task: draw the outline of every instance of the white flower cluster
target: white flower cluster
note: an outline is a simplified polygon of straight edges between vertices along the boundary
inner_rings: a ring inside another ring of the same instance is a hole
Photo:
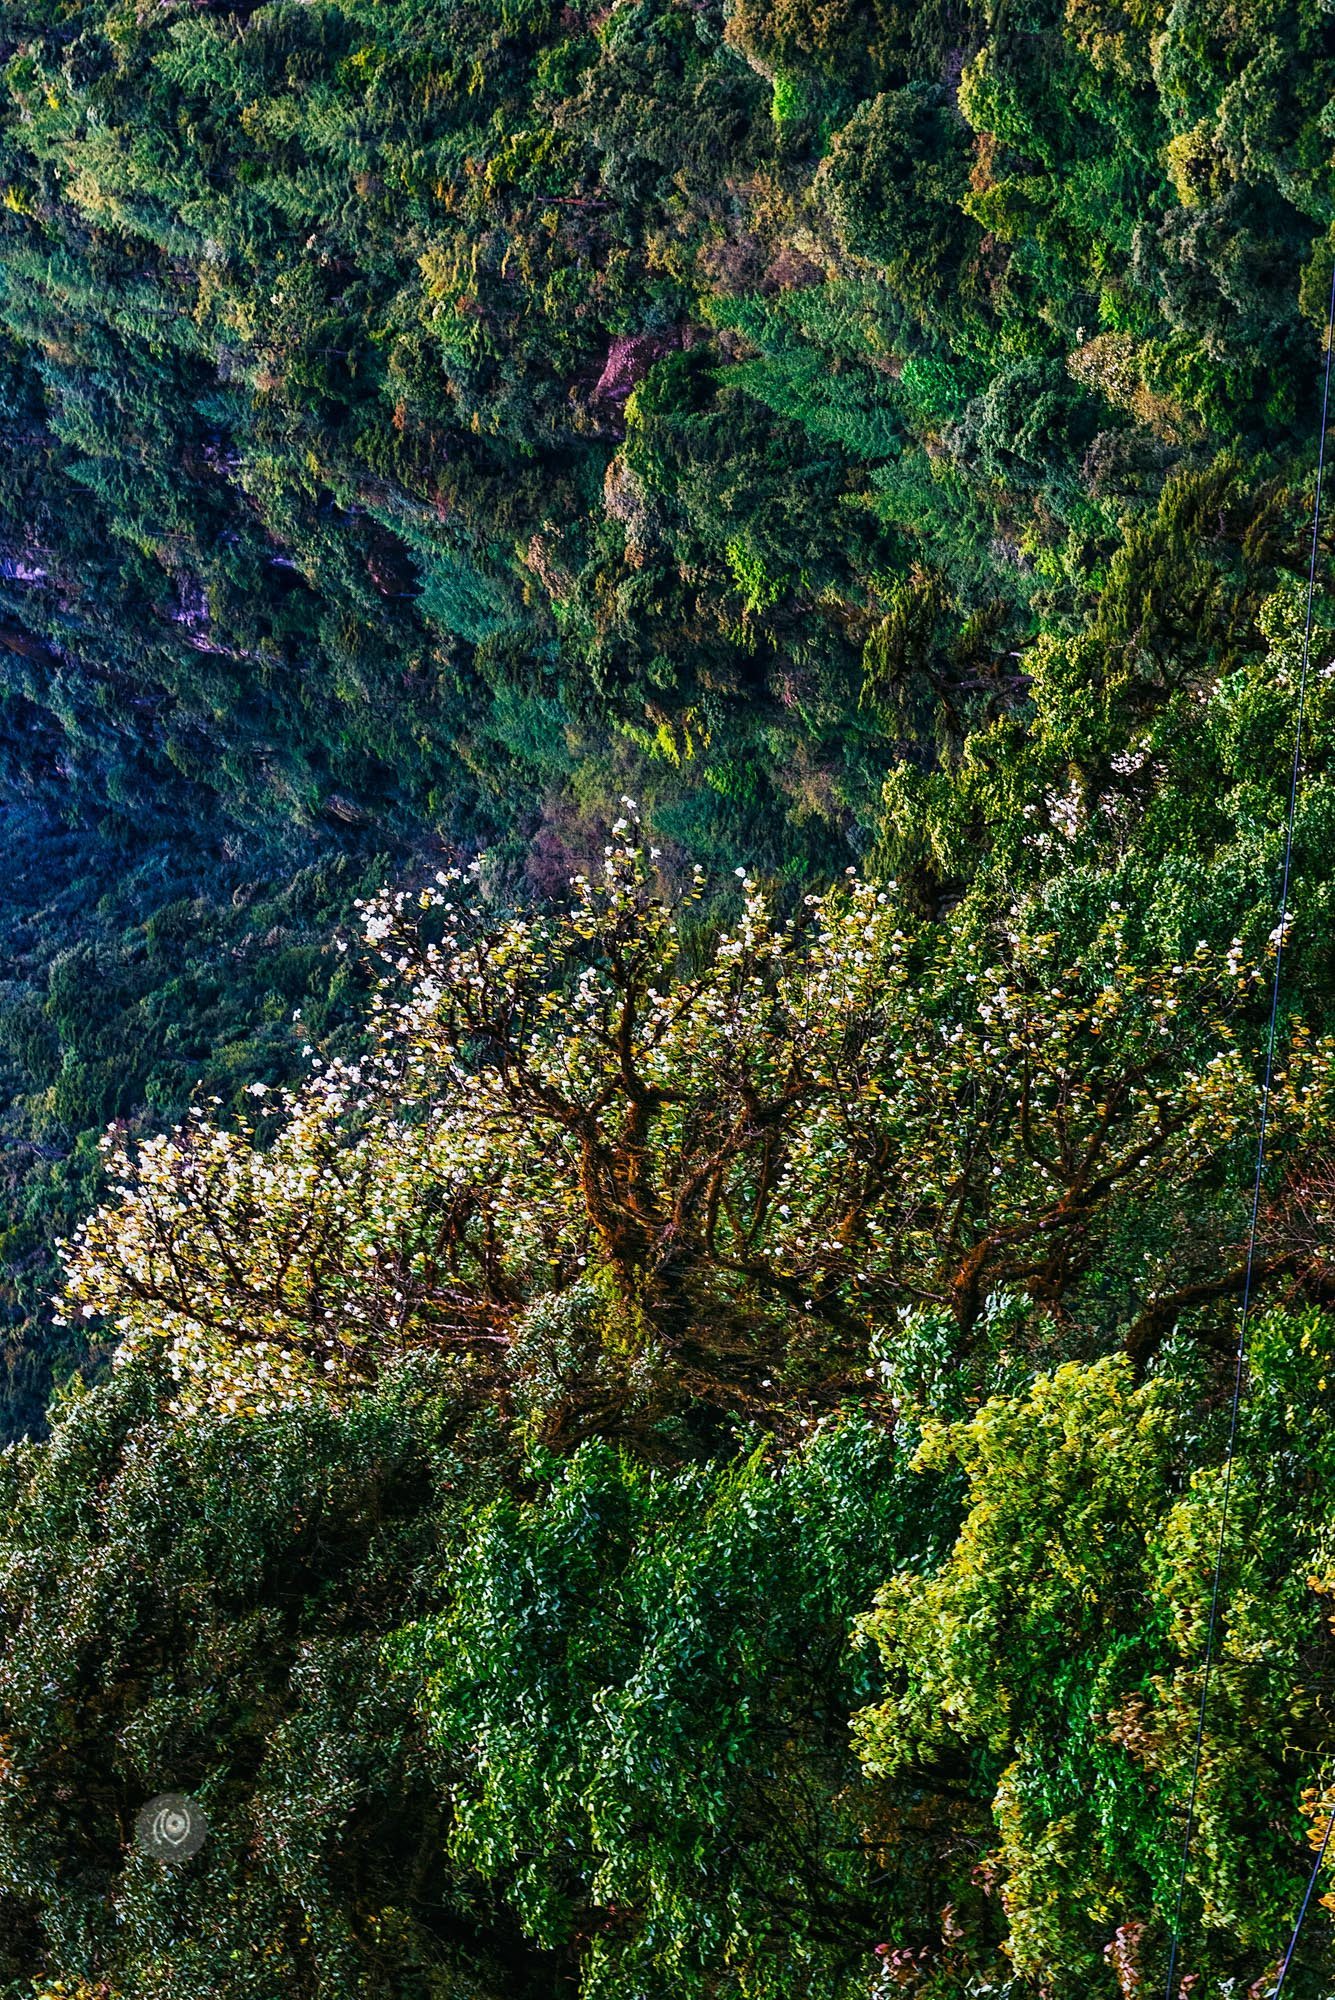
[[[1095,1185],[1133,1197],[1157,1175],[1196,1173],[1253,1113],[1253,1079],[1226,1018],[1242,967],[1238,947],[1218,964],[1203,945],[1185,962],[1146,973],[1125,957],[1125,917],[1114,907],[1090,949],[1066,964],[1057,939],[1013,916],[999,938],[950,927],[915,938],[894,889],[850,876],[782,922],[751,875],[737,871],[740,917],[700,965],[686,962],[631,800],[596,878],[577,877],[566,909],[501,919],[487,912],[474,869],[442,872],[427,889],[386,893],[361,909],[362,933],[385,967],[373,1010],[374,1046],[361,1061],[316,1060],[300,1088],[263,1094],[266,1143],[247,1120],[225,1129],[197,1110],[180,1130],[127,1152],[109,1141],[113,1195],[69,1244],[63,1311],[102,1322],[128,1353],[161,1343],[185,1407],[267,1412],[354,1389],[410,1344],[495,1353],[528,1300],[599,1270],[642,1290],[689,1258],[735,1293],[750,1286],[791,1313],[874,1323],[898,1302],[944,1298],[979,1240],[1022,1246],[1051,1239]],[[1333,1054],[1325,1044],[1294,1048],[1273,1111],[1277,1121],[1307,1117],[1329,1090]]]

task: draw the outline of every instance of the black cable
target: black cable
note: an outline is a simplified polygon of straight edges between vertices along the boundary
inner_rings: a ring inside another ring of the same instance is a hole
[[[1335,270],[1333,266],[1329,302],[1309,569],[1280,892],[1280,920],[1275,936],[1276,946],[1246,1260],[1224,1474],[1223,1498],[1214,1569],[1181,1864],[1175,1904],[1164,2000],[1174,2000],[1173,1987],[1181,1936],[1182,1914],[1196,1819],[1208,1699],[1214,1666],[1221,1585],[1245,1364],[1256,1243],[1265,1160],[1283,960],[1288,926],[1294,827],[1301,772],[1303,723],[1311,647],[1335,324]],[[1299,1920],[1299,1929],[1316,1879],[1315,1871]],[[1296,1928],[1289,1956],[1299,1934]]]
[[[1278,1978],[1271,2000],[1279,2000],[1299,1938],[1326,1856],[1335,1824],[1335,1800],[1329,1803],[1326,1828],[1308,1881],[1289,1944],[1282,1960]]]

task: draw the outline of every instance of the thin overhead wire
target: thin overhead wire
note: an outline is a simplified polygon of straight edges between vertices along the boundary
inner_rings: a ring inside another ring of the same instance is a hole
[[[1274,934],[1275,952],[1243,1288],[1224,1469],[1224,1481],[1192,1761],[1187,1816],[1174,1911],[1164,2000],[1172,2000],[1181,1940],[1182,1917],[1197,1817],[1200,1777],[1209,1696],[1215,1661],[1222,1579],[1245,1370],[1259,1214],[1266,1155],[1283,962],[1289,924],[1292,861],[1296,812],[1302,772],[1302,742],[1313,624],[1335,328],[1335,270],[1333,266],[1328,310],[1307,589],[1279,899],[1279,924]],[[1317,1863],[1281,1975],[1282,1983],[1318,1876]]]
[[[1290,1940],[1282,1961],[1272,2000],[1279,2000],[1326,1857],[1335,1823],[1335,1801],[1329,1801],[1326,1827],[1306,1887]]]

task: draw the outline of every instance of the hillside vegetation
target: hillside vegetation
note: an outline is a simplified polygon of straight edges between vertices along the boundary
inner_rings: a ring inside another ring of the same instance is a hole
[[[1304,645],[1323,342],[1335,263],[1335,11],[1318,0],[620,0],[268,0],[17,0],[0,20],[0,1086],[8,1382],[0,1490],[0,1990],[15,2000],[856,2000],[1136,2000],[1162,1990],[1177,1929],[1173,2000],[1267,2000],[1335,1800],[1335,608],[1325,527]],[[1310,665],[1244,1395],[1226,1469],[1299,675]],[[190,1864],[163,1868],[130,1838],[141,1804],[174,1789],[203,1803],[212,1832]],[[1283,1992],[1323,2000],[1335,1976],[1325,1875]],[[1217,1550],[1218,1658],[1194,1752]]]

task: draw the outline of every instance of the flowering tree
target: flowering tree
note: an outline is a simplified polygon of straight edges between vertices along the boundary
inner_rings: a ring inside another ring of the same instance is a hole
[[[686,1393],[740,1405],[763,1403],[776,1381],[837,1397],[865,1359],[868,1333],[904,1307],[931,1304],[954,1316],[966,1352],[990,1292],[1020,1291],[1047,1311],[1081,1308],[1145,1356],[1177,1315],[1237,1285],[1239,1264],[1218,1254],[1238,1232],[1236,1201],[1212,1175],[1253,1119],[1256,1081],[1233,1022],[1243,966],[1204,947],[1172,966],[1137,966],[1115,905],[1075,944],[1022,910],[992,930],[964,915],[931,935],[913,936],[893,884],[879,888],[854,876],[782,921],[742,869],[740,921],[692,960],[629,803],[598,879],[576,878],[569,906],[541,916],[494,916],[469,875],[445,874],[421,894],[391,893],[363,908],[365,937],[384,961],[367,1058],[316,1063],[308,1082],[265,1103],[264,1128],[219,1129],[201,1113],[130,1158],[109,1140],[117,1192],[69,1247],[66,1310],[107,1320],[125,1344],[166,1341],[185,1401],[268,1408],[367,1379],[406,1346],[442,1346],[498,1357],[544,1296],[581,1290],[604,1350],[640,1365],[669,1362]],[[1299,1140],[1330,1097],[1332,1053],[1296,1033],[1271,1106],[1278,1144]],[[1293,1272],[1301,1259],[1280,1243],[1261,1273]]]

